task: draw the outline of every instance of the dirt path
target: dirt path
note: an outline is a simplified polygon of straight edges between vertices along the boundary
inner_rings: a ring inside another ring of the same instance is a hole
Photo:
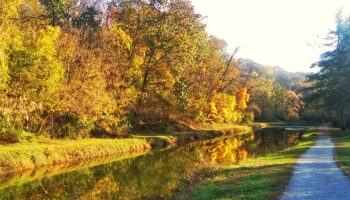
[[[350,179],[342,173],[342,172],[337,166],[333,158],[334,150],[334,144],[331,140],[329,134],[321,134],[317,140],[315,145],[302,155],[295,167],[293,176],[285,192],[281,198],[283,200],[297,200],[301,199],[314,200],[337,200],[350,199]]]

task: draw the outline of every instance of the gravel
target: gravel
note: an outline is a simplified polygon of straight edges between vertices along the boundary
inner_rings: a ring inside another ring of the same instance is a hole
[[[311,147],[308,151],[303,154],[295,166],[293,175],[289,184],[286,190],[280,199],[283,200],[299,200],[303,199],[312,200],[350,200],[350,180],[337,166],[333,158],[334,152],[334,144],[331,140],[329,134],[324,134],[319,136],[314,146]]]

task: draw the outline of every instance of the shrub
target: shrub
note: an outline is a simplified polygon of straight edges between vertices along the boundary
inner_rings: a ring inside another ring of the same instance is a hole
[[[20,141],[20,138],[18,134],[15,129],[3,128],[0,131],[0,141],[6,143],[16,143]]]
[[[20,129],[11,128],[5,127],[4,127],[0,129],[0,142],[7,143],[11,143],[26,142],[30,142],[34,140],[35,138],[34,134],[30,133]]]
[[[71,113],[66,113],[64,114],[59,116],[55,118],[53,132],[54,130],[53,136],[59,138],[85,138],[90,136],[90,130],[92,130],[93,126],[93,124],[86,121]]]

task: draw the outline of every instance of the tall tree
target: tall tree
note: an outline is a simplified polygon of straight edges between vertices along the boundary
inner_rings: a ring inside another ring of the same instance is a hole
[[[340,12],[337,16],[337,25],[336,30],[331,32],[329,37],[330,41],[329,45],[334,47],[333,50],[325,52],[321,57],[320,61],[314,64],[316,66],[320,68],[319,72],[310,76],[311,81],[313,81],[314,85],[308,89],[312,91],[312,94],[308,97],[309,101],[315,104],[321,109],[323,109],[329,113],[336,113],[334,117],[336,117],[340,123],[342,129],[345,129],[345,123],[350,111],[350,107],[348,103],[350,100],[350,89],[348,86],[350,82],[350,78],[348,75],[350,71],[350,18],[343,18]]]

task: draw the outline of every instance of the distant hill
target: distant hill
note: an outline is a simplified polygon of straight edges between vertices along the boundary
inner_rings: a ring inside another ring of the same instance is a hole
[[[290,72],[278,66],[272,67],[267,65],[263,65],[249,59],[243,59],[241,58],[237,60],[238,66],[242,69],[249,71],[254,71],[260,76],[270,78],[274,80],[277,83],[289,90],[300,91],[301,91],[302,86],[306,78],[307,73],[299,72]]]

